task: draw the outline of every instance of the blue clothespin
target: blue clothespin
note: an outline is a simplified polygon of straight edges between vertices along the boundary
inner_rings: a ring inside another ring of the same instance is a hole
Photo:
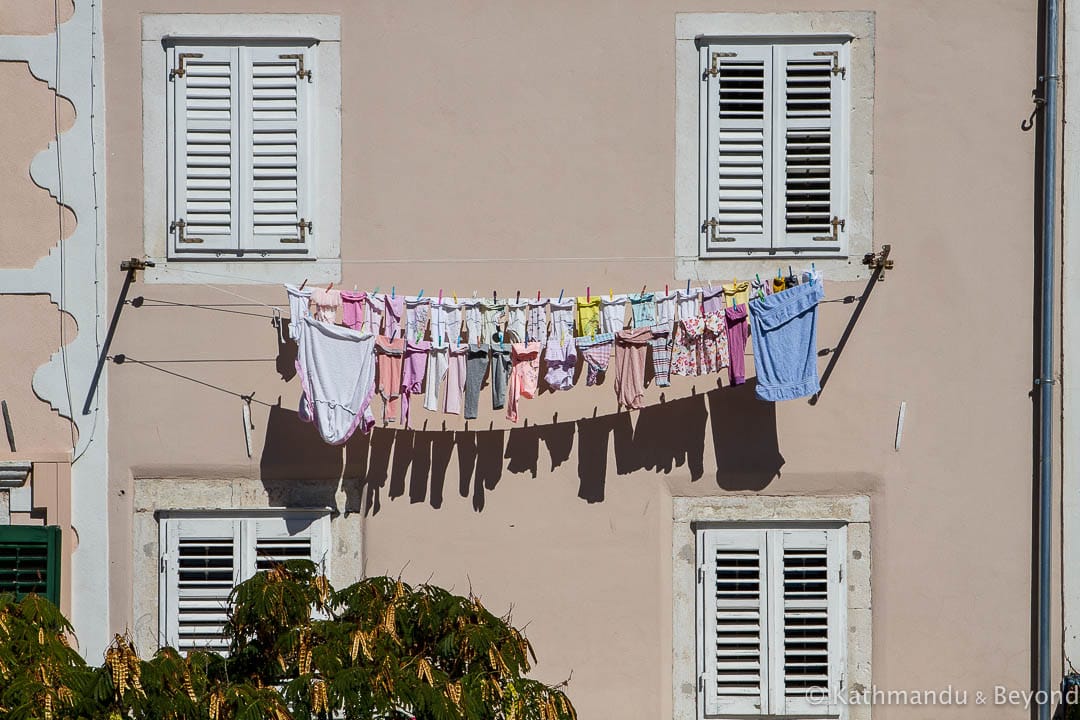
[[[424,291],[425,290],[421,289],[417,297],[417,300],[421,299],[423,297]]]
[[[396,287],[394,286],[392,286],[392,298],[396,297]]]

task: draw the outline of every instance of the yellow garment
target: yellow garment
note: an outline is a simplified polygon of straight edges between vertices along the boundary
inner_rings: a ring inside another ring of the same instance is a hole
[[[749,289],[750,285],[749,281],[742,281],[723,285],[722,286],[724,293],[724,307],[731,307],[733,298],[736,305],[742,305],[749,302]]]
[[[577,333],[578,337],[594,336],[601,333],[600,320],[600,305],[601,301],[599,297],[588,299],[585,297],[576,297],[577,316]]]
[[[787,288],[785,281],[781,278],[774,278],[772,282],[773,293],[779,293]]]

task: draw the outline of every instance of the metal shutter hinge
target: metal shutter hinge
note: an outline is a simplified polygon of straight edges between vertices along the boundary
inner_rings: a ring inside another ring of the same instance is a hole
[[[714,218],[710,218],[708,221],[704,222],[701,228],[701,233],[710,232],[711,237],[710,239],[714,242],[732,242],[736,241],[736,238],[732,236],[718,236],[716,230],[716,229],[721,223]]]
[[[298,69],[296,73],[297,77],[302,79],[306,78],[310,83],[312,80],[312,71],[309,69],[305,69],[304,62],[304,54],[282,54],[278,56],[281,59],[296,60],[298,65]]]
[[[186,237],[185,234],[186,223],[183,219],[179,219],[170,223],[170,233],[177,233],[177,240],[179,243],[200,244],[204,242],[204,238],[194,237]]]
[[[832,74],[835,75],[840,74],[843,79],[846,79],[846,68],[839,65],[839,51],[815,51],[813,55],[820,57],[832,57],[833,62],[831,70]]]
[[[280,242],[285,243],[292,243],[301,244],[306,242],[307,236],[308,233],[313,232],[313,223],[302,218],[301,218],[297,224],[299,232],[299,237],[294,237],[280,238]]]
[[[715,77],[720,74],[719,59],[727,57],[736,57],[738,53],[730,52],[713,52],[711,55],[711,67],[706,71],[708,75]]]
[[[839,242],[839,231],[844,230],[846,225],[846,220],[834,216],[830,222],[832,229],[832,234],[824,236],[815,236],[811,239],[815,241],[832,242]]]
[[[171,69],[169,75],[169,80],[175,80],[176,77],[183,77],[186,73],[185,63],[187,59],[202,58],[205,56],[201,53],[180,53],[178,56],[178,67]]]

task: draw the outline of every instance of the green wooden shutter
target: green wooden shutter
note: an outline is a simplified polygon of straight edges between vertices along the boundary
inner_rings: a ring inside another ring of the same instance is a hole
[[[31,593],[44,596],[59,606],[60,594],[60,560],[61,532],[58,526],[42,527],[20,526],[0,526],[0,593],[13,593],[19,598]]]

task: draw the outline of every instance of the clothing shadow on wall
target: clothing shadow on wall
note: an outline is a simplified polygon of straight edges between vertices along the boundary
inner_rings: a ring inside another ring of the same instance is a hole
[[[297,373],[296,364],[298,349],[296,342],[289,338],[291,319],[283,318],[279,320],[281,326],[277,338],[277,354],[275,360],[276,371],[284,381],[289,382]]]
[[[325,444],[311,424],[302,422],[296,412],[285,409],[278,404],[270,408],[260,465],[260,475],[266,492],[269,505],[283,507],[337,507],[336,494],[343,476],[344,464],[341,448]],[[347,497],[359,498],[358,488],[345,481],[342,488]],[[366,463],[366,446],[361,449]]]
[[[760,491],[778,477],[785,461],[779,449],[776,419],[776,403],[758,401],[753,390],[757,380],[751,380],[743,384],[707,393],[713,446],[716,456],[716,484],[722,489],[732,491]]]

